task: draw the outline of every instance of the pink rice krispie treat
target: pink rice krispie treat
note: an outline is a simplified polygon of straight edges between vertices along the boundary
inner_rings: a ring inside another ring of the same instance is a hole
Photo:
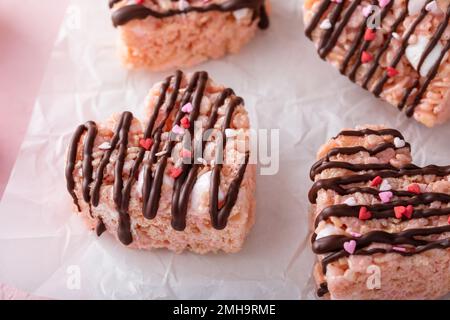
[[[125,65],[131,68],[147,68],[154,71],[193,66],[209,59],[217,59],[229,53],[237,53],[255,34],[258,27],[262,29],[268,28],[269,22],[266,7],[266,0],[132,0],[109,0],[113,23],[119,30],[119,50]]]
[[[450,30],[449,26],[450,4],[449,0],[365,0],[304,0],[304,19],[306,27],[306,34],[315,44],[321,57],[334,65],[352,81],[404,111],[408,117],[414,117],[418,121],[429,127],[446,122],[450,117],[450,57],[447,53],[450,48]]]
[[[431,299],[441,297],[450,292],[450,166],[443,167],[433,166],[420,167],[412,164],[410,147],[399,131],[378,126],[368,126],[342,132],[322,147],[318,154],[319,161],[313,165],[310,175],[314,182],[309,194],[314,216],[312,248],[319,258],[313,272],[319,289],[317,295],[335,299]]]
[[[148,120],[143,124],[129,112],[116,115],[103,125],[89,122],[77,128],[68,151],[66,171],[67,187],[74,200],[75,207],[91,228],[100,236],[105,230],[113,234],[126,246],[142,249],[167,248],[176,252],[187,250],[202,254],[222,250],[226,252],[238,252],[242,247],[246,236],[254,223],[255,201],[255,165],[249,163],[249,120],[242,98],[236,96],[232,90],[216,84],[203,72],[186,75],[179,71],[152,88],[147,101]]]

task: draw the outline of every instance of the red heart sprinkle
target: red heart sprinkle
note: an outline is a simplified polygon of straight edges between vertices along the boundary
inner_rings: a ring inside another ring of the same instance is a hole
[[[361,62],[363,63],[367,63],[373,60],[373,55],[366,51],[363,51],[361,57]]]
[[[144,2],[144,0],[136,0],[136,4],[143,4]]]
[[[149,138],[145,139],[140,139],[139,144],[141,147],[148,151],[149,149],[150,151],[150,149],[153,144],[153,140]]]
[[[412,216],[414,209],[412,205],[408,205],[406,208],[404,215],[405,216],[409,219],[413,218],[412,217]]]
[[[408,191],[416,194],[420,194],[421,192],[420,186],[417,184],[412,184],[410,185],[409,185],[407,189]]]
[[[367,220],[371,219],[372,215],[370,211],[368,211],[366,207],[361,207],[360,209],[358,218],[361,220]]]
[[[405,213],[406,212],[406,208],[403,206],[397,206],[395,207],[394,208],[395,216],[397,219],[401,219]]]
[[[388,77],[394,77],[399,74],[399,71],[392,67],[388,67],[387,69],[387,73]]]
[[[373,41],[376,37],[376,33],[374,29],[373,29],[367,28],[369,29],[366,29],[364,36],[364,40],[367,41]]]
[[[188,117],[185,117],[181,119],[180,123],[183,128],[188,129],[190,126],[190,122]]]
[[[378,186],[382,183],[383,179],[379,176],[377,176],[371,181],[370,186],[374,187],[377,186]]]
[[[169,171],[169,175],[173,178],[175,179],[179,177],[182,173],[182,169],[177,167],[172,167]]]

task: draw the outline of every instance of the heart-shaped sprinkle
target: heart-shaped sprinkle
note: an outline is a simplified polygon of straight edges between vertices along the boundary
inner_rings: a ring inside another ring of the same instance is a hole
[[[367,28],[364,35],[364,40],[367,41],[373,41],[376,37],[376,33],[374,29]]]
[[[395,246],[391,248],[393,249],[392,250],[400,252],[407,252],[407,249],[403,247]]]
[[[193,111],[193,107],[191,103],[188,103],[184,105],[181,109],[184,113],[191,113]]]
[[[406,143],[404,140],[398,137],[395,137],[393,142],[394,142],[395,147],[397,148],[401,148],[405,147]]]
[[[101,150],[110,150],[112,146],[111,145],[109,142],[104,142],[97,147]]]
[[[178,167],[172,167],[169,171],[170,178],[171,177],[175,179],[179,177],[182,173],[182,169]]]
[[[390,191],[386,191],[379,193],[379,196],[382,202],[382,203],[386,203],[390,202],[393,196],[393,193]]]
[[[401,40],[401,36],[396,32],[393,32],[392,35],[393,38],[397,40]]]
[[[370,186],[375,187],[381,185],[383,180],[380,176],[377,176],[371,181]]]
[[[188,129],[190,126],[190,122],[188,117],[183,117],[180,122],[181,125],[184,129]]]
[[[399,73],[399,71],[392,67],[387,67],[387,71],[386,69],[388,77],[392,78],[393,77],[397,76]]]
[[[361,62],[363,63],[367,63],[373,60],[373,55],[370,53],[366,51],[363,51],[361,55]]]
[[[441,11],[436,1],[434,0],[430,2],[425,6],[426,11],[434,13],[440,13]]]
[[[172,128],[172,132],[179,135],[183,135],[185,131],[183,128],[178,125],[176,125]]]
[[[364,17],[366,17],[366,18],[370,16],[373,10],[372,7],[372,5],[367,5],[367,6],[363,8],[362,12]]]
[[[392,187],[387,179],[383,179],[383,181],[380,186],[379,189],[381,191],[388,191],[392,189]]]
[[[406,212],[406,208],[403,206],[398,206],[394,207],[395,216],[397,219],[401,219]]]
[[[362,234],[360,233],[355,232],[351,231],[349,233],[352,237],[357,238],[363,237],[362,236]]]
[[[408,218],[409,219],[411,219],[413,214],[414,209],[412,205],[408,205],[405,210],[404,216]]]
[[[416,194],[420,194],[421,192],[420,186],[417,184],[412,184],[410,185],[409,185],[407,189],[408,191]]]
[[[351,197],[347,198],[344,202],[344,204],[348,205],[349,206],[356,206],[357,204],[355,198]]]
[[[344,246],[344,250],[350,254],[353,254],[355,252],[356,248],[356,242],[355,240],[351,240],[349,241],[344,243],[343,248]]]
[[[359,211],[358,219],[359,218],[361,220],[368,220],[372,218],[372,215],[370,211],[368,211],[366,207],[361,207]]]
[[[149,138],[145,139],[140,139],[139,144],[141,147],[148,151],[149,149],[150,151],[150,149],[153,144],[153,140]]]
[[[326,30],[331,28],[332,26],[332,25],[329,19],[326,19],[322,21],[319,27],[321,29]]]

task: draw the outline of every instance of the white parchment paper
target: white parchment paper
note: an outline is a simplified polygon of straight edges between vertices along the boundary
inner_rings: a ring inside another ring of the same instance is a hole
[[[151,251],[136,251],[125,248],[106,233],[100,238],[89,232],[71,210],[71,200],[66,191],[64,172],[64,154],[70,137],[77,125],[88,120],[103,121],[113,113],[129,110],[138,116],[142,116],[144,98],[152,84],[163,79],[168,73],[129,72],[121,67],[115,50],[116,32],[112,27],[106,1],[73,0],[57,40],[40,93],[37,99],[29,128],[0,207],[0,281],[37,295],[53,298],[129,299],[204,298],[314,299],[311,274],[314,257],[309,248],[307,192],[311,184],[308,177],[311,164],[320,145],[343,128],[366,123],[384,124],[400,129],[412,144],[416,163],[423,165],[432,163],[444,165],[450,162],[448,143],[450,125],[430,130],[418,124],[340,76],[336,70],[319,59],[312,45],[304,36],[301,18],[301,0],[272,0],[271,29],[260,33],[240,54],[204,64],[195,69],[206,69],[216,81],[231,87],[246,100],[253,127],[261,129],[280,129],[280,171],[274,176],[259,176],[257,180],[257,221],[242,251],[237,254],[198,255],[187,253],[179,255],[163,250]],[[78,287],[73,277],[79,275],[81,280]]]

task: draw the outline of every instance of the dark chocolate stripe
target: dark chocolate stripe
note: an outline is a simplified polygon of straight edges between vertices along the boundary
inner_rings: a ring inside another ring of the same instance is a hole
[[[334,9],[331,12],[329,16],[329,20],[331,27],[332,28],[326,29],[322,32],[322,34],[319,44],[318,49],[319,56],[321,56],[320,52],[327,44],[331,36],[332,35],[337,22],[345,5],[344,1],[341,2],[334,5]]]
[[[315,30],[323,15],[329,7],[331,3],[331,0],[323,0],[316,14],[312,17],[311,21],[305,30],[305,33],[308,38],[312,40],[312,32]]]
[[[131,232],[130,217],[127,211],[122,210],[122,199],[123,179],[124,167],[128,146],[128,136],[131,125],[134,116],[130,113],[127,113],[124,118],[123,124],[119,132],[119,146],[118,153],[115,165],[115,169],[113,191],[113,198],[119,215],[118,224],[118,237],[121,242],[126,245],[131,244],[133,240]]]
[[[340,195],[345,195],[357,192],[360,188],[343,189],[340,185],[347,185],[349,184],[366,182],[371,180],[378,176],[382,178],[397,178],[405,176],[424,175],[434,175],[442,177],[450,174],[450,166],[438,166],[432,165],[424,167],[420,167],[411,164],[396,170],[385,170],[371,173],[349,176],[324,179],[319,180],[314,183],[309,193],[309,199],[311,203],[315,203],[318,191],[321,189],[334,191]]]
[[[262,29],[268,28],[269,24],[269,19],[265,7],[264,0],[230,0],[220,4],[212,3],[208,5],[196,6],[189,6],[183,10],[175,10],[171,9],[166,11],[157,11],[141,5],[135,4],[125,5],[112,12],[112,18],[114,26],[120,26],[136,19],[145,19],[150,16],[161,19],[177,15],[193,12],[198,12],[203,13],[212,11],[225,12],[230,12],[242,9],[249,9],[254,11],[254,19],[259,18],[260,20],[258,26]],[[114,2],[109,6],[111,7],[117,2]]]
[[[96,234],[99,238],[106,230],[106,227],[101,217],[98,217],[98,219],[96,227]]]
[[[73,199],[73,201],[79,211],[81,211],[78,201],[77,195],[76,195],[74,190],[75,186],[74,175],[73,173],[75,166],[77,155],[78,145],[80,141],[81,137],[84,133],[86,129],[84,125],[80,125],[76,130],[71,140],[68,151],[67,155],[67,159],[65,172],[67,187],[68,192],[69,192]]]
[[[390,233],[378,230],[367,233],[358,238],[341,235],[334,235],[318,239],[314,239],[313,245],[312,247],[315,254],[326,254],[331,252],[342,251],[344,243],[351,240],[355,240],[357,250],[364,248],[374,243],[393,245],[408,245],[418,247],[430,244],[431,242],[427,240],[417,239],[417,237],[423,237],[442,234],[450,231],[450,225],[443,226],[424,228],[410,229],[397,233]],[[355,254],[358,254],[356,250]]]
[[[83,161],[82,165],[83,171],[83,182],[82,186],[83,194],[83,198],[86,203],[90,203],[90,186],[93,180],[93,167],[92,163],[93,159],[92,154],[93,152],[94,142],[97,135],[97,127],[95,123],[90,121],[85,124],[85,128],[87,129],[87,133],[84,145],[83,156]]]
[[[334,137],[331,139],[336,139],[341,136],[360,137],[371,135],[385,136],[384,135],[390,136],[397,137],[403,140],[404,140],[404,138],[402,134],[397,130],[393,129],[387,129],[375,130],[367,128],[366,129],[358,130],[344,130]]]
[[[388,149],[399,150],[393,143],[382,143],[374,148],[368,149],[362,146],[334,148],[329,151],[326,156],[315,163],[312,167],[310,173],[310,177],[313,181],[316,175],[326,169],[333,168],[337,168],[331,165],[335,164],[335,162],[329,162],[330,158],[339,154],[346,155],[352,155],[356,154],[360,152],[365,152],[372,156],[382,152]],[[395,168],[389,164],[361,164],[360,168],[348,163],[345,165],[340,163],[336,165],[341,168],[348,168],[350,169],[357,168],[358,171],[366,170],[381,169],[391,169],[395,170]],[[405,143],[405,146],[401,148],[406,148],[410,149],[409,143]]]
[[[401,255],[407,257],[422,253],[434,249],[446,249],[450,248],[450,239],[449,238],[441,240],[433,241],[417,247],[412,251],[403,252],[392,249],[387,249],[377,248],[365,250],[361,249],[355,251],[354,255],[360,255],[367,256],[377,254],[379,253],[384,254],[393,253]],[[344,250],[339,250],[341,251],[334,252],[325,257],[322,261],[322,266],[323,272],[325,275],[328,264],[329,264],[339,259],[344,257],[348,257],[350,255]],[[448,226],[444,232],[449,232]],[[437,231],[434,232],[438,233]]]
[[[394,208],[397,206],[406,206],[410,205],[415,206],[424,205],[428,205],[436,201],[444,203],[450,203],[450,195],[442,193],[425,193],[417,195],[413,193],[404,192],[404,194],[408,193],[411,198],[407,200],[398,200],[383,204],[365,205],[349,206],[345,204],[342,204],[330,206],[322,210],[316,218],[315,223],[316,228],[320,222],[331,217],[353,217],[357,218],[361,207],[366,207],[372,214],[371,219],[380,219],[395,218]],[[415,209],[411,218],[427,218],[435,216],[442,216],[450,214],[450,208],[432,208],[428,209]],[[394,193],[399,191],[393,190],[389,190]],[[408,218],[404,218],[405,221]]]
[[[100,189],[103,182],[104,174],[107,165],[109,164],[111,156],[116,147],[119,140],[119,133],[123,125],[126,116],[132,113],[124,112],[121,117],[115,133],[110,143],[110,149],[103,154],[102,159],[97,169],[96,174],[96,178],[95,178],[92,190],[92,196],[91,201],[94,207],[98,206],[99,202],[100,194]]]
[[[342,19],[337,27],[329,38],[330,39],[325,39],[325,45],[319,49],[319,56],[323,59],[327,56],[336,45],[339,37],[342,33],[356,9],[360,4],[362,0],[353,0],[343,15]],[[346,3],[342,0],[342,4]]]

